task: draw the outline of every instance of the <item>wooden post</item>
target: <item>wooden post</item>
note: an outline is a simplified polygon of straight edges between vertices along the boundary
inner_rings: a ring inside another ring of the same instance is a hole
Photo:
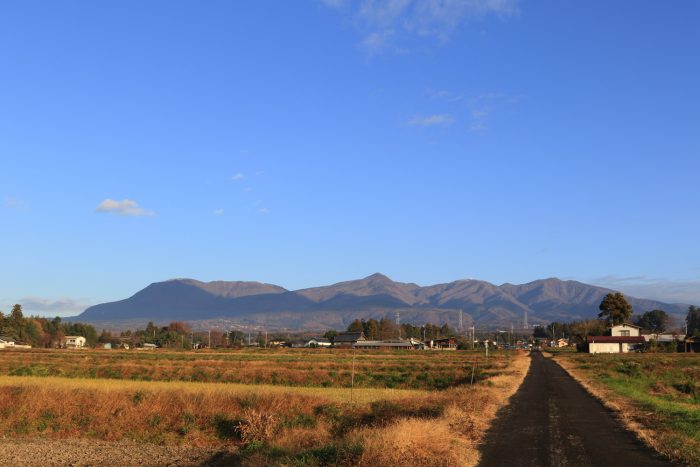
[[[351,380],[351,381],[350,402],[353,403],[353,396],[354,384],[355,364],[355,356],[356,350],[353,343],[352,365]]]

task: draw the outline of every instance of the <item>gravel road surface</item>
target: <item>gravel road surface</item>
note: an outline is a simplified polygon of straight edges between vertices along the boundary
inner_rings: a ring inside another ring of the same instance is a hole
[[[198,448],[176,447],[169,447],[128,442],[110,442],[82,439],[68,439],[64,440],[48,439],[14,439],[0,439],[0,466],[145,466],[193,466],[210,464],[210,459],[216,456],[217,451]]]
[[[482,447],[482,466],[593,466],[616,467],[670,466],[670,462],[637,439],[633,433],[625,429],[620,421],[597,400],[588,394],[583,387],[550,358],[544,358],[540,352],[532,352],[532,364],[524,382],[488,432]]]

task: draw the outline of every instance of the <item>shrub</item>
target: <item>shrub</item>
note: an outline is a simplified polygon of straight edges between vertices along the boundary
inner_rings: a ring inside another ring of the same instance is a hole
[[[243,414],[243,420],[238,423],[238,431],[242,440],[246,445],[254,442],[265,442],[271,439],[274,435],[277,429],[277,418],[272,414],[253,409],[246,409]]]

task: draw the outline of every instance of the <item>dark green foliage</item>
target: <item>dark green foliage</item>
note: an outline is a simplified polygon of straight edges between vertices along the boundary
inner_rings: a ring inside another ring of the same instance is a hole
[[[636,320],[636,324],[646,330],[655,333],[660,333],[665,331],[668,325],[670,319],[667,313],[662,310],[653,310],[646,312]]]
[[[623,294],[617,292],[607,294],[602,301],[599,307],[600,312],[598,316],[600,318],[604,318],[608,326],[612,326],[624,323],[629,319],[633,312],[631,305],[628,303]]]
[[[686,320],[687,327],[687,331],[688,335],[692,336],[696,336],[700,337],[700,307],[690,305]]]

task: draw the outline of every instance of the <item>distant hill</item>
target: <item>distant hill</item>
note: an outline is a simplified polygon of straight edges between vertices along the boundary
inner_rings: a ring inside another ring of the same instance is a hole
[[[291,291],[279,286],[256,282],[202,282],[190,279],[177,279],[151,284],[128,299],[92,306],[73,319],[95,323],[116,322],[143,323],[150,321],[165,323],[176,320],[190,321],[221,320],[242,325],[262,325],[272,328],[307,329],[344,328],[356,318],[393,318],[398,311],[402,322],[423,323],[428,322],[458,324],[459,310],[464,312],[464,324],[496,328],[522,325],[526,313],[530,324],[547,323],[553,320],[565,321],[596,317],[601,299],[613,290],[573,281],[564,281],[554,278],[539,280],[522,285],[505,284],[497,286],[488,282],[470,279],[422,287],[416,284],[396,282],[378,273],[362,279],[343,282],[327,286]],[[680,320],[685,316],[687,305],[666,303],[627,296],[637,315],[659,307]]]

